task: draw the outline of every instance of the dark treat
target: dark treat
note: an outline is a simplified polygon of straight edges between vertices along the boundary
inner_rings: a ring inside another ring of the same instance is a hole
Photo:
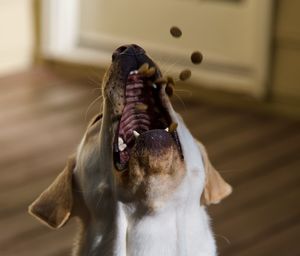
[[[172,96],[173,94],[173,86],[171,84],[167,84],[165,90],[168,96]]]
[[[191,76],[191,71],[188,69],[186,69],[182,71],[181,72],[179,76],[179,79],[182,81],[184,81],[190,78]]]
[[[182,36],[182,32],[178,27],[174,26],[172,28],[171,26],[170,32],[173,37],[178,38]]]
[[[192,63],[196,64],[200,64],[202,62],[203,58],[202,54],[198,51],[196,51],[192,53],[191,58]]]

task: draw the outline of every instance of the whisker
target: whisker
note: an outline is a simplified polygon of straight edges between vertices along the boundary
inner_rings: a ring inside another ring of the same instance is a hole
[[[245,170],[226,170],[222,169],[218,171],[221,173],[232,173],[241,172]]]
[[[231,245],[231,243],[229,239],[223,235],[217,234],[214,235],[217,236],[223,239],[224,239],[225,243],[226,241],[228,245]]]
[[[100,96],[93,100],[89,105],[85,113],[85,117],[84,118],[86,122],[87,118],[88,113],[93,105],[98,101],[102,99],[103,97],[103,95],[100,95]],[[100,110],[102,108],[102,104],[100,104]]]
[[[178,89],[174,89],[175,92],[187,93],[189,97],[192,97],[193,94],[191,90],[184,90]]]
[[[170,72],[174,66],[178,64],[179,63],[181,62],[178,60],[174,60],[176,61],[172,61],[168,67],[164,70],[165,75],[171,74],[170,73]]]
[[[187,108],[184,102],[181,98],[180,96],[175,93],[173,95],[178,99],[183,107],[184,111],[188,110],[187,109]]]

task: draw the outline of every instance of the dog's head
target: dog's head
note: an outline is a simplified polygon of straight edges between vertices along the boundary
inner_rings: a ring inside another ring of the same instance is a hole
[[[134,203],[144,206],[150,210],[168,200],[188,178],[194,184],[192,180],[199,177],[197,184],[198,201],[202,193],[202,204],[217,203],[231,192],[230,186],[226,183],[212,166],[203,147],[197,144],[188,131],[180,118],[173,109],[169,97],[172,88],[169,81],[164,80],[158,67],[146,54],[144,50],[136,45],[121,46],[114,52],[111,65],[105,76],[103,83],[103,114],[96,117],[89,125],[78,150],[76,157],[72,158],[62,173],[56,180],[30,207],[30,212],[51,226],[56,228],[62,226],[72,214],[79,215],[83,212],[77,209],[83,208],[98,219],[102,217],[107,218],[103,211],[107,212],[117,200],[127,203]],[[75,201],[79,199],[81,206]]]

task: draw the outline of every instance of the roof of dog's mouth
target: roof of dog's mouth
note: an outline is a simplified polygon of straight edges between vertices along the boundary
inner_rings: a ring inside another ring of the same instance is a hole
[[[176,130],[176,124],[173,122],[168,110],[164,103],[163,98],[168,96],[162,91],[165,88],[160,84],[154,83],[157,78],[157,73],[155,73],[155,68],[150,68],[147,64],[142,66],[139,70],[134,70],[129,73],[124,88],[124,107],[115,136],[114,143],[114,163],[117,170],[122,171],[128,170],[128,165],[132,149],[139,135],[151,130],[166,130],[171,134],[177,146],[181,156],[182,154],[180,142]],[[161,145],[159,142],[157,145]]]

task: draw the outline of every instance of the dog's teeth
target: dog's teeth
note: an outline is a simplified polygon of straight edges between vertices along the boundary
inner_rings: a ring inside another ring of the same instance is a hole
[[[157,85],[154,83],[153,82],[152,87],[155,89],[157,89]]]
[[[125,143],[120,145],[119,144],[119,149],[121,152],[124,151],[127,146]]]
[[[167,84],[166,88],[165,89],[166,92],[168,96],[172,96],[173,94],[173,86],[171,84]]]
[[[124,143],[123,139],[120,137],[118,137],[118,143],[119,145]]]
[[[168,132],[169,132],[169,128],[168,127],[164,130]]]
[[[118,147],[120,151],[124,151],[124,150],[127,146],[124,142],[122,138],[120,136],[118,139]]]
[[[131,75],[138,74],[138,71],[136,70],[132,71],[131,70],[129,74]]]
[[[136,138],[137,138],[141,135],[136,131],[134,129],[133,133],[135,137]]]

